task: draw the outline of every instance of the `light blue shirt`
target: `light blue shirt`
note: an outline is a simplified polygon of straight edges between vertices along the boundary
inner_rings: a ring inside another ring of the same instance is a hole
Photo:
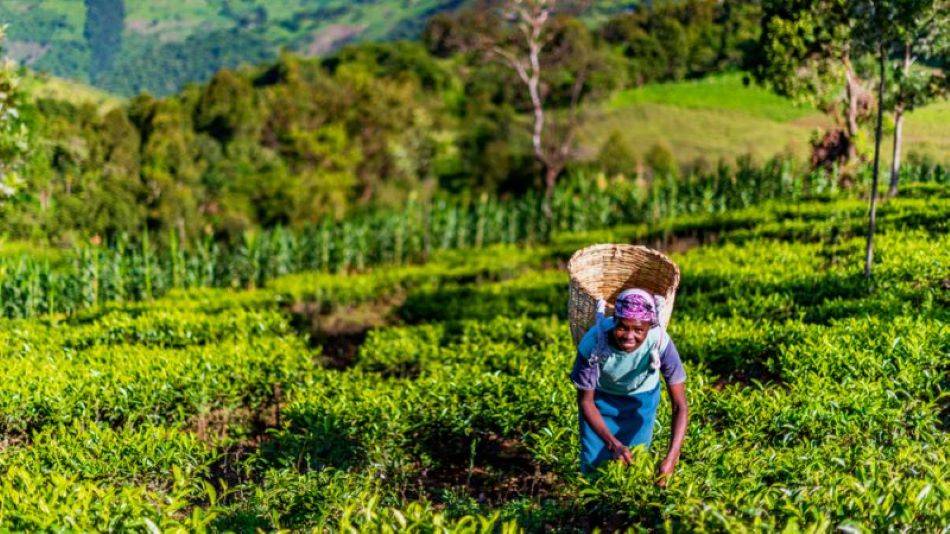
[[[631,395],[651,391],[659,385],[660,373],[651,366],[651,351],[658,343],[660,352],[665,350],[670,343],[670,339],[658,326],[650,329],[647,336],[638,348],[630,352],[621,351],[608,342],[606,351],[592,361],[591,357],[597,345],[598,328],[595,323],[584,336],[578,346],[578,353],[589,365],[598,367],[597,390],[616,395]],[[615,318],[609,317],[601,322],[605,335],[610,336],[610,331],[615,325]]]

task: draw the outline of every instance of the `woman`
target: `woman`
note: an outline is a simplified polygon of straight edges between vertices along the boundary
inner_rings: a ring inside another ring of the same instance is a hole
[[[652,438],[657,406],[660,398],[660,374],[664,377],[672,406],[672,435],[667,455],[658,467],[658,484],[665,486],[678,461],[687,424],[688,412],[684,383],[686,376],[675,346],[659,323],[658,309],[662,300],[641,289],[632,289],[621,292],[616,299],[614,316],[603,318],[603,300],[595,323],[581,340],[571,378],[578,390],[582,472],[588,473],[603,461],[613,458],[628,464],[631,460],[630,448],[639,445],[649,448]]]

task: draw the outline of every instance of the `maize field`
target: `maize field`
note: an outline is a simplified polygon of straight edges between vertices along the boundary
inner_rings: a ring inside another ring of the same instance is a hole
[[[551,218],[544,216],[544,197],[532,194],[506,201],[485,196],[469,201],[440,199],[428,204],[412,200],[399,212],[370,212],[337,222],[329,221],[303,228],[249,232],[236,242],[224,243],[207,238],[185,243],[174,233],[151,237],[146,231],[138,241],[119,236],[107,244],[80,246],[51,258],[28,253],[0,256],[0,316],[16,318],[55,313],[74,314],[80,310],[107,303],[146,300],[162,296],[171,290],[210,287],[241,289],[265,287],[269,281],[287,274],[308,271],[345,272],[364,271],[375,265],[402,265],[420,263],[443,250],[481,248],[497,244],[545,244],[556,234],[584,232],[633,223],[647,226],[640,237],[655,240],[667,237],[666,226],[684,216],[723,216],[773,200],[784,200],[793,206],[815,198],[840,198],[835,174],[816,171],[807,175],[796,174],[790,161],[777,159],[761,166],[741,162],[736,169],[724,166],[710,173],[691,175],[684,179],[658,177],[647,189],[628,181],[611,182],[602,176],[594,179],[579,177],[562,185],[551,198]],[[943,167],[907,167],[905,174],[940,189],[950,182]]]

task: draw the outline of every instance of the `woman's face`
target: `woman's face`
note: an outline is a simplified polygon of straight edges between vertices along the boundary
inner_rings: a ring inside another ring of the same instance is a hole
[[[646,337],[650,329],[651,325],[649,322],[632,319],[617,318],[615,327],[612,331],[614,341],[618,348],[626,353],[634,350],[639,347]]]

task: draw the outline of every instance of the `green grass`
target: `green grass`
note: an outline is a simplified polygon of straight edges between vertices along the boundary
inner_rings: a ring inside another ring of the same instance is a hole
[[[809,106],[796,105],[766,89],[752,84],[747,86],[743,82],[743,75],[738,73],[709,76],[700,80],[658,84],[652,84],[619,92],[610,99],[607,109],[620,110],[637,105],[650,104],[664,104],[682,108],[730,111],[736,111],[752,116],[778,122],[787,122],[818,113],[815,109]]]
[[[950,101],[945,100],[913,111],[907,115],[905,126],[906,136],[904,150],[905,157],[911,151],[915,151],[923,155],[931,155],[938,161],[946,162],[950,153]],[[890,155],[892,143],[888,142],[886,154]]]
[[[743,84],[741,73],[728,73],[699,80],[668,83],[656,83],[619,92],[605,102],[592,107],[581,134],[583,154],[594,156],[612,132],[618,132],[633,154],[642,157],[655,144],[671,149],[681,165],[688,165],[700,158],[713,164],[720,159],[730,161],[741,155],[750,154],[762,160],[780,152],[788,152],[802,158],[808,155],[808,140],[815,126],[823,122],[823,116],[813,108],[798,105],[761,87]]]
[[[588,156],[595,156],[612,132],[618,132],[632,153],[641,158],[654,145],[666,146],[675,154],[680,164],[691,164],[699,157],[713,164],[721,158],[730,161],[741,155],[752,154],[761,159],[769,157],[780,152],[789,152],[803,158],[807,155],[810,127],[776,121],[734,110],[708,109],[692,109],[668,104],[640,103],[619,108],[593,110],[585,121],[580,135],[582,152]]]

